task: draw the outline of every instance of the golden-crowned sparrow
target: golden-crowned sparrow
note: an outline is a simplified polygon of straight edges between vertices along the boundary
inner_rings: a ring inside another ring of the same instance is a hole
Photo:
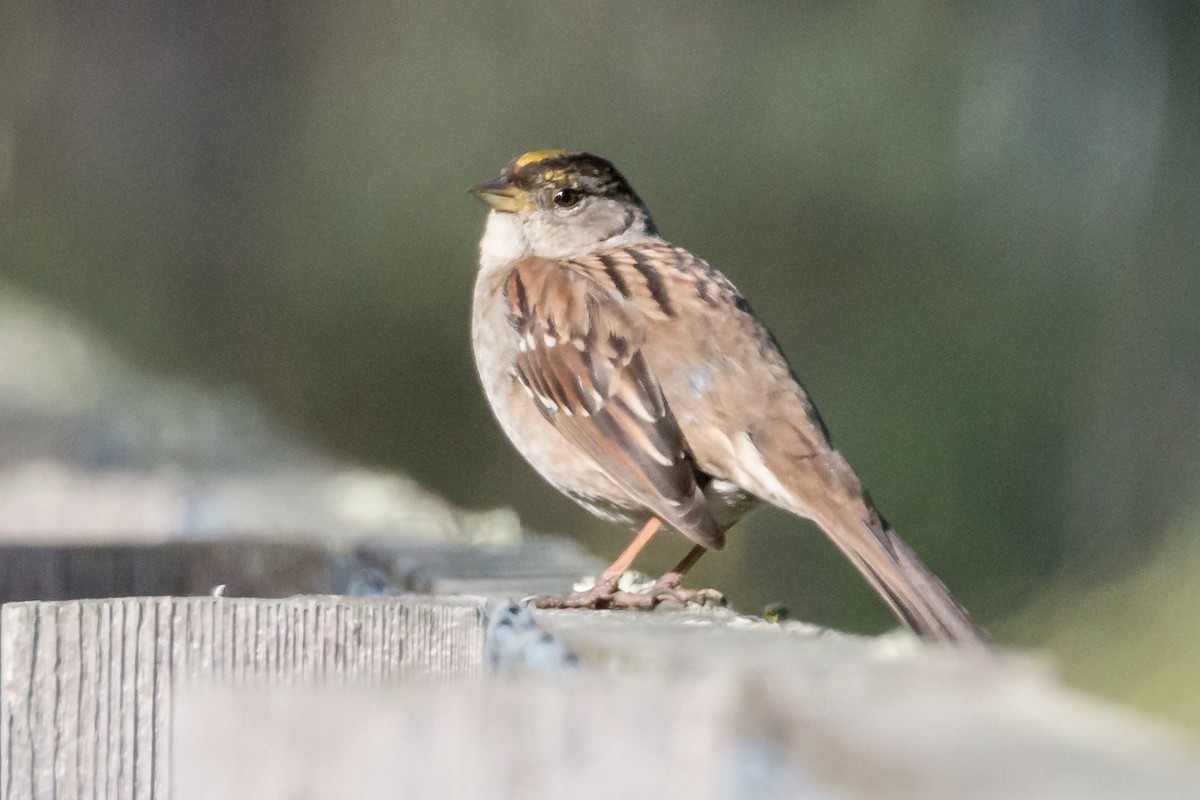
[[[533,467],[554,486],[597,515],[643,528],[633,542],[590,591],[539,601],[549,606],[650,606],[667,597],[689,599],[710,594],[684,592],[678,582],[706,549],[722,549],[726,531],[760,499],[814,521],[838,546],[907,626],[925,638],[975,645],[984,640],[963,609],[880,515],[842,455],[831,446],[825,425],[773,339],[731,282],[705,261],[660,237],[644,203],[610,162],[591,154],[542,149],[519,156],[496,178],[471,190],[490,206],[474,292],[472,341],[481,382],[504,432]],[[696,543],[687,558],[640,595],[617,590],[617,580],[663,521]]]

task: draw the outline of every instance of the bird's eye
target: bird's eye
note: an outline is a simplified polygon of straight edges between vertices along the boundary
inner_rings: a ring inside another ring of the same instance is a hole
[[[558,207],[564,209],[572,208],[578,204],[582,198],[582,194],[577,190],[569,188],[564,188],[555,192],[552,198],[553,203]]]

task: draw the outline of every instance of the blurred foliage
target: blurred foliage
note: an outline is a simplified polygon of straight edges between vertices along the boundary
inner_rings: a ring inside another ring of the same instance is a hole
[[[1064,582],[1045,593],[1018,615],[1002,623],[997,632],[1026,638],[1031,630],[1038,631],[1039,642],[1058,655],[1064,678],[1073,684],[1122,700],[1172,721],[1200,729],[1200,694],[1194,690],[1195,676],[1200,673],[1200,649],[1195,636],[1195,620],[1200,617],[1200,530],[1200,513],[1191,509],[1170,526],[1165,540],[1150,559],[1117,580],[1091,586]]]
[[[4,277],[73,309],[152,368],[248,387],[285,421],[337,452],[405,470],[464,506],[514,505],[531,526],[586,535],[607,555],[625,541],[544,486],[502,439],[475,383],[468,341],[469,298],[483,209],[463,192],[524,150],[552,146],[592,150],[616,161],[652,208],[664,233],[729,272],[773,329],[884,512],[976,613],[1012,643],[1054,646],[1080,681],[1135,698],[1127,672],[1095,677],[1128,640],[1089,621],[1082,605],[1125,588],[1141,597],[1126,613],[1171,614],[1197,562],[1162,560],[1161,530],[1198,496],[1200,422],[1200,25],[1195,4],[1183,2],[754,4],[373,3],[125,0],[88,6],[52,0],[8,0],[0,6],[0,264]],[[889,625],[889,617],[847,565],[804,523],[764,510],[744,524],[727,553],[705,559],[696,572],[747,609],[782,600],[800,617],[866,630]],[[673,562],[684,543],[662,536],[643,565],[648,571]],[[1076,624],[1089,643],[1071,645]]]

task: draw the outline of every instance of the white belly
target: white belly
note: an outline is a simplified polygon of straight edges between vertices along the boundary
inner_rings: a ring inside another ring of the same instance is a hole
[[[517,379],[513,366],[518,350],[518,336],[508,322],[507,304],[501,290],[503,278],[485,270],[476,279],[472,318],[472,344],[477,368],[486,397],[502,429],[517,450],[544,479],[592,512],[609,519],[635,524],[649,517],[587,457],[573,450],[573,446],[542,416],[535,403]]]

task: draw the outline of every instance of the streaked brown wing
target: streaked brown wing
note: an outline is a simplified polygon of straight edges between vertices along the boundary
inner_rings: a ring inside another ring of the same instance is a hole
[[[504,284],[512,322],[520,337],[520,350],[516,363],[516,374],[548,421],[574,446],[586,454],[632,498],[695,541],[718,550],[724,545],[723,531],[705,507],[705,498],[697,486],[695,466],[677,422],[640,350],[642,328],[621,305],[619,300],[568,262],[531,258],[518,262]]]
[[[703,427],[710,426],[726,441],[758,426],[764,419],[791,427],[789,443],[800,457],[819,453],[830,447],[828,432],[820,415],[787,362],[770,332],[752,313],[749,305],[729,279],[702,259],[687,250],[660,240],[612,248],[573,259],[571,263],[601,286],[637,307],[652,331],[656,324],[673,329],[645,346],[646,358],[660,370],[658,377],[676,413],[683,419],[694,454],[704,463]],[[664,352],[667,364],[681,364],[686,374],[698,367],[711,367],[715,374],[711,391],[704,394],[688,388],[690,374],[681,382],[664,363]],[[706,468],[710,474],[728,479],[729,475]]]

